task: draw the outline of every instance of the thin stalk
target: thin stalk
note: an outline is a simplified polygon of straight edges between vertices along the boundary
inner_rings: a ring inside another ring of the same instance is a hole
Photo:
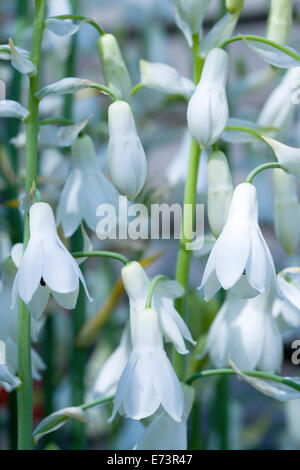
[[[265,170],[269,169],[278,168],[282,168],[280,164],[277,162],[270,162],[272,163],[268,163],[262,164],[258,166],[249,173],[245,181],[245,182],[250,183],[252,183],[253,178],[259,173]]]
[[[98,23],[97,23],[91,19],[84,16],[78,15],[69,14],[65,15],[60,15],[52,17],[49,18],[65,20],[66,19],[70,19],[74,20],[83,21],[91,25],[92,26],[99,32],[100,36],[105,34],[104,30],[100,27]]]
[[[87,251],[81,251],[77,252],[72,252],[72,256],[76,258],[87,257],[99,257],[110,258],[118,260],[124,264],[125,264],[129,263],[129,259],[124,256],[118,253],[107,251],[95,251],[91,252]]]
[[[167,276],[161,275],[156,275],[151,281],[149,285],[146,302],[145,308],[151,308],[152,302],[152,298],[156,287],[159,282],[168,279]]]
[[[32,438],[33,416],[33,399],[32,380],[31,357],[30,315],[24,303],[20,299],[19,306],[18,343],[18,354],[19,374],[22,384],[17,393],[18,403],[18,449],[31,449],[33,446]],[[25,192],[28,195],[37,178],[38,148],[37,150],[39,118],[38,113],[39,103],[35,96],[35,94],[39,87],[39,76],[42,36],[43,35],[45,8],[45,0],[35,0],[35,15],[33,31],[31,60],[35,65],[38,73],[30,78],[28,108],[30,114],[26,122],[26,169]],[[26,247],[30,236],[29,225],[29,214],[25,212],[24,221],[24,250]]]
[[[187,293],[191,252],[190,250],[186,250],[186,244],[192,240],[192,234],[195,217],[195,213],[197,189],[197,181],[200,153],[200,148],[194,139],[191,139],[188,173],[185,186],[183,213],[182,224],[182,232],[177,259],[176,276],[176,280],[181,283]],[[200,79],[204,62],[202,58],[198,56],[199,39],[197,35],[193,35],[193,42],[194,83],[197,84]],[[173,365],[179,378],[183,379],[185,371],[185,361],[182,355],[179,355],[174,349],[173,354]],[[176,301],[176,308],[183,317],[184,315],[184,306],[186,296]],[[191,216],[185,209],[188,205],[192,205],[193,209]],[[188,233],[190,230],[190,236]]]

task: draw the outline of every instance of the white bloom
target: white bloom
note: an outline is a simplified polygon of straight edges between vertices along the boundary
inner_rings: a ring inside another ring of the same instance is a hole
[[[280,290],[282,295],[281,299],[276,299],[273,310],[273,315],[277,317],[280,313],[287,324],[293,327],[300,327],[300,269],[296,267],[291,267],[283,270],[277,275],[277,279]]]
[[[131,87],[132,89],[131,80],[127,68],[124,61],[116,38],[111,34],[104,34],[99,39],[97,43],[102,65],[102,69],[106,84],[119,98],[129,102],[131,98]]]
[[[208,219],[211,230],[215,237],[218,237],[222,231],[227,219],[233,193],[233,186],[232,179],[228,163],[225,154],[220,151],[214,151],[209,155],[208,160],[207,169],[208,199],[207,203]]]
[[[193,387],[185,385],[183,385],[184,399],[185,405],[182,420],[181,422],[176,422],[166,413],[160,409],[154,417],[152,421],[145,431],[141,438],[134,449],[137,450],[187,450],[187,421],[191,411],[194,399],[195,391]]]
[[[93,397],[106,397],[115,394],[117,386],[123,371],[129,359],[132,347],[131,346],[131,342],[129,325],[126,325],[123,332],[119,346],[116,349],[103,364],[96,378],[92,391]]]
[[[274,195],[274,219],[276,236],[284,249],[288,254],[292,254],[295,250],[299,242],[300,234],[300,226],[299,222],[300,216],[300,207],[298,199],[295,177],[286,173],[280,169],[275,169],[273,173]]]
[[[256,189],[252,184],[242,183],[235,188],[227,221],[222,232],[213,247],[206,266],[200,288],[204,287],[206,300],[211,299],[222,286],[226,290],[233,288],[236,294],[241,297],[250,298],[267,291],[276,280],[276,274],[273,259],[259,227]]]
[[[21,119],[23,122],[29,115],[29,114],[28,110],[21,106],[18,102],[11,100],[1,100],[0,103],[0,117],[9,117]]]
[[[291,30],[292,22],[292,16],[293,4],[292,0],[271,0],[270,5],[270,10],[268,18],[267,29],[267,39],[272,40],[279,44],[288,44]]]
[[[108,112],[109,138],[107,158],[108,169],[113,183],[120,193],[128,197],[132,201],[140,192],[145,184],[147,173],[147,163],[145,153],[137,133],[135,124],[131,109],[128,103],[121,101],[117,101],[109,106]]]
[[[273,373],[279,370],[281,366],[283,355],[283,344],[279,329],[275,320],[272,315],[272,307],[274,295],[273,290],[251,299],[241,299],[237,297],[231,292],[228,293],[225,301],[212,324],[209,331],[204,353],[209,352],[210,357],[215,367],[224,367],[228,365],[228,359],[229,355],[234,363],[241,369],[251,370],[258,368],[264,371]]]
[[[203,18],[210,4],[210,0],[173,0],[175,7],[175,20],[177,25],[181,30],[185,36],[190,46],[192,45],[192,38],[193,34],[199,34],[201,30]]]
[[[152,307],[156,310],[161,330],[167,342],[172,342],[179,353],[184,354],[188,353],[184,340],[186,340],[193,344],[195,344],[187,326],[179,314],[174,307],[174,299],[183,295],[183,287],[175,281],[162,281],[156,286],[152,300]],[[122,278],[125,289],[129,297],[130,307],[131,328],[134,329],[134,324],[139,313],[145,306],[150,281],[142,266],[137,262],[133,261],[122,268]]]
[[[225,87],[228,73],[228,55],[223,49],[216,48],[209,51],[205,61],[200,81],[196,89],[189,102],[187,110],[187,120],[189,129],[191,134],[201,148],[207,148],[217,141],[227,125],[228,117],[228,106]]]
[[[92,301],[88,293],[85,281],[77,263],[62,243],[57,234],[54,216],[51,208],[47,203],[39,202],[32,205],[29,215],[30,221],[30,238],[26,249],[24,252],[17,274],[14,281],[12,292],[12,306],[16,305],[18,295],[29,307],[29,311],[31,305],[38,301],[40,307],[35,310],[42,313],[47,304],[50,292],[58,303],[65,308],[72,309],[75,307],[77,299],[79,287],[79,279],[83,284],[89,301]]]
[[[97,208],[100,204],[107,203],[112,205],[116,208],[118,204],[118,193],[110,182],[98,167],[97,160],[92,140],[89,136],[84,136],[77,139],[72,146],[72,168],[61,194],[57,210],[57,224],[61,223],[66,237],[70,237],[76,230],[83,219],[91,230],[96,231],[96,227],[99,220],[96,215]]]
[[[133,349],[128,362],[119,381],[115,398],[113,411],[110,421],[114,418],[118,410],[127,417],[139,420],[145,418],[154,414],[161,405],[168,414],[177,422],[181,421],[183,412],[184,402],[182,389],[179,381],[163,348],[163,339],[158,321],[158,316],[155,310],[151,308],[143,308],[138,314],[135,319],[134,328],[131,327],[132,341]]]
[[[264,136],[263,135],[263,139],[270,145],[274,152],[279,163],[284,170],[293,175],[300,178],[300,149],[288,146],[268,137]]]

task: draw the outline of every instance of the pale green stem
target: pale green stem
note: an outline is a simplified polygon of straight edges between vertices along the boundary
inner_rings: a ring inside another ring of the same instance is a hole
[[[83,251],[81,252],[74,252],[73,251],[72,256],[76,258],[87,257],[99,257],[110,258],[118,260],[124,264],[125,264],[129,263],[129,259],[124,256],[118,253],[107,251],[93,251],[91,252],[87,251]]]
[[[245,182],[250,183],[252,183],[253,178],[259,173],[265,170],[275,168],[282,168],[280,164],[277,162],[270,162],[272,163],[267,163],[260,165],[251,171],[248,175],[245,181]]]
[[[146,302],[145,308],[151,308],[152,303],[152,299],[155,289],[157,285],[160,281],[163,281],[168,279],[167,276],[161,275],[156,275],[151,281],[149,285]]]

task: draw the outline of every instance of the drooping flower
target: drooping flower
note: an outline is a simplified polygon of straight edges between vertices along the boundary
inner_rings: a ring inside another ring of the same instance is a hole
[[[293,175],[300,178],[300,149],[288,146],[268,137],[264,136],[263,138],[270,146],[273,150],[279,163],[284,170]]]
[[[174,299],[183,295],[183,287],[175,281],[161,281],[156,288],[152,300],[152,307],[156,310],[160,327],[163,334],[167,342],[172,342],[174,346],[180,354],[187,354],[188,352],[184,341],[186,340],[195,345],[195,343],[187,326],[179,314],[174,307]],[[144,307],[146,303],[148,289],[150,281],[142,266],[137,262],[133,261],[122,268],[122,280],[130,302],[131,328],[134,329],[134,324],[139,313]]]
[[[107,158],[108,169],[113,183],[120,193],[128,197],[132,201],[140,192],[145,184],[147,173],[147,165],[146,156],[140,140],[137,134],[135,123],[130,106],[124,101],[117,101],[109,106],[108,112],[109,138]]]
[[[228,73],[228,55],[223,49],[215,48],[209,52],[205,61],[200,81],[196,89],[189,102],[187,110],[187,120],[190,133],[202,149],[209,147],[217,141],[227,125],[228,117],[228,106],[225,87]]]
[[[242,183],[237,186],[234,192],[227,221],[222,232],[213,247],[206,265],[200,289],[204,288],[206,301],[212,298],[221,287],[227,290],[232,288],[239,297],[250,298],[269,290],[272,284],[276,282],[276,275],[274,263],[271,254],[258,225],[258,214],[256,189],[252,184]]]
[[[99,220],[96,215],[96,211],[98,206],[103,203],[111,204],[115,209],[118,205],[118,193],[114,187],[98,167],[98,165],[92,139],[87,135],[77,139],[72,146],[72,169],[68,177],[61,194],[57,210],[57,224],[61,223],[65,236],[70,237],[76,230],[83,219],[91,230],[96,231],[96,227]]]
[[[151,422],[134,448],[136,450],[187,450],[187,421],[191,411],[195,393],[194,388],[183,384],[184,401],[185,405],[182,420],[181,422],[174,421],[163,409],[159,409]]]
[[[89,301],[92,301],[89,295],[85,281],[77,263],[60,240],[57,233],[53,211],[47,203],[41,202],[37,202],[31,206],[29,214],[30,226],[30,238],[26,249],[23,255],[14,282],[12,292],[12,306],[16,305],[18,295],[29,307],[35,302],[38,302],[40,307],[35,310],[42,313],[47,304],[50,293],[61,306],[68,309],[73,309],[76,304],[79,288],[79,280],[81,281],[85,289]]]
[[[177,422],[181,421],[184,407],[184,400],[181,386],[163,347],[163,338],[158,320],[158,315],[154,309],[150,308],[144,308],[137,313],[133,326],[131,322],[131,332],[133,349],[128,362],[122,374],[117,388],[113,411],[110,421],[113,420],[118,410],[127,417],[138,420],[148,417],[154,414],[160,406]]]
[[[251,370],[258,368],[264,371],[273,373],[279,370],[281,366],[283,355],[283,343],[279,329],[276,320],[272,314],[272,309],[274,297],[274,291],[271,289],[270,291],[260,295],[253,299],[242,299],[229,292],[224,303],[213,322],[209,331],[204,353],[209,352],[211,360],[215,367],[224,367],[228,365],[228,359],[230,355],[233,362],[241,369]]]

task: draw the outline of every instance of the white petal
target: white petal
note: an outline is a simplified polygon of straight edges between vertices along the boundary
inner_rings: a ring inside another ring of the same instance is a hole
[[[60,198],[58,205],[57,212],[57,224],[61,223],[65,237],[69,238],[76,230],[80,224],[81,218],[79,203],[80,190],[82,183],[83,185],[81,172],[77,169],[73,169],[68,177],[64,187],[61,193]]]
[[[71,78],[65,78],[59,81],[45,87],[36,93],[36,97],[40,100],[48,95],[58,95],[71,94],[86,88],[92,88],[96,86],[96,83],[86,79],[84,79],[69,77]]]
[[[25,55],[18,50],[14,45],[12,40],[10,38],[9,42],[9,46],[11,51],[11,63],[13,67],[21,73],[24,74],[35,75],[36,73],[36,68],[32,61]]]
[[[74,292],[64,293],[59,293],[52,290],[52,294],[54,298],[57,302],[60,305],[64,308],[71,310],[75,308],[78,296],[79,288],[79,286]]]
[[[41,318],[42,314],[43,314],[48,302],[50,293],[49,292],[48,288],[39,284],[39,285],[33,296],[31,300],[27,305],[27,307],[29,311],[33,316],[37,320]]]
[[[182,285],[178,282],[174,280],[163,280],[158,283],[156,287],[156,293],[163,297],[169,298],[170,299],[174,299],[182,297],[184,294],[184,289]]]
[[[14,245],[11,250],[11,254],[12,260],[18,269],[21,263],[21,260],[23,256],[23,243],[18,243]]]
[[[291,54],[295,54],[297,57],[297,52],[293,49],[286,46],[280,46],[285,49],[284,51],[280,49],[274,44],[275,46],[251,39],[247,39],[243,37],[244,42],[260,57],[267,63],[276,67],[282,68],[286,68],[295,67],[299,66],[300,56],[298,56],[298,59],[294,58]]]
[[[39,133],[40,138],[42,142],[51,145],[55,144],[56,146],[63,147],[67,147],[72,145],[77,138],[79,134],[86,126],[90,118],[90,115],[88,118],[77,124],[73,125],[62,126],[52,125],[44,125],[40,126]]]
[[[22,120],[23,122],[29,115],[29,114],[28,110],[21,106],[18,102],[11,100],[1,100],[0,103],[0,117],[5,117],[18,118]]]
[[[39,285],[42,276],[43,258],[43,249],[41,241],[39,239],[31,237],[29,241],[28,245],[25,251],[19,268],[15,279],[14,284],[13,291],[16,288],[19,295],[24,301],[27,305],[30,302]]]
[[[283,341],[278,327],[274,318],[270,314],[266,316],[264,331],[264,342],[263,349],[261,357],[259,364],[260,369],[267,372],[274,373],[280,370],[283,358]]]
[[[133,353],[130,358],[124,370],[123,371],[117,387],[112,414],[108,421],[108,422],[112,422],[122,404],[123,400],[126,395],[128,386],[130,386],[131,379],[137,359],[137,355]]]
[[[49,18],[45,20],[45,26],[55,34],[59,36],[70,36],[76,33],[85,22],[85,21],[76,24],[67,19],[63,20],[65,19]]]
[[[265,292],[269,289],[271,282],[271,276],[269,262],[267,255],[264,248],[264,245],[262,244],[260,235],[258,231],[254,229],[251,232],[251,246],[248,260],[246,266],[246,274],[249,284],[255,289],[261,293]]]

